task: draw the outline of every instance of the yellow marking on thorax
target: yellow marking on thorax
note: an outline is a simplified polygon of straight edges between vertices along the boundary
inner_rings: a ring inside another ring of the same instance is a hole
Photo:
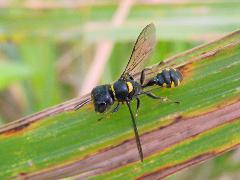
[[[113,84],[111,86],[112,93],[113,91],[114,98],[114,100],[116,96]]]
[[[131,93],[133,90],[133,86],[131,82],[127,82],[128,89],[128,93]]]

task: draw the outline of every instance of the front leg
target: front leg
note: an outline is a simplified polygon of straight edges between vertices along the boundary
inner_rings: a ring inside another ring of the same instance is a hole
[[[103,114],[104,115],[97,120],[100,121],[105,118],[107,117],[111,117],[112,114],[118,111],[120,107],[120,103],[118,102],[116,106],[111,110],[108,111]]]
[[[118,111],[120,106],[120,105],[119,101],[116,106],[112,111],[112,113],[114,113]]]

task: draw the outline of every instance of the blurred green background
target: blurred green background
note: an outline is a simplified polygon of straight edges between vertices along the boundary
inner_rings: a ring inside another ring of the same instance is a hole
[[[116,1],[103,0],[99,1],[73,1],[63,0],[59,1],[53,0],[46,1],[36,0],[11,1],[1,0],[0,5],[0,125],[75,97],[88,92],[95,83],[108,83],[116,80],[126,64],[130,55],[135,40],[143,27],[152,22],[156,25],[158,42],[153,55],[148,64],[149,65],[156,63],[161,60],[201,44],[208,42],[240,28],[240,0],[220,0],[202,1],[198,0],[178,1],[160,1],[146,0],[134,1],[130,0]],[[240,151],[237,150],[196,167],[181,172],[168,179],[240,179],[239,166]]]

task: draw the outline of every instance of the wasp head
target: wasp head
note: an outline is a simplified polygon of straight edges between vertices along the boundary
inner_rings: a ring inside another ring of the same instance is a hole
[[[93,101],[96,113],[97,112],[102,113],[106,111],[114,102],[114,101],[110,92],[110,85],[101,85],[96,87],[92,90],[91,94]]]

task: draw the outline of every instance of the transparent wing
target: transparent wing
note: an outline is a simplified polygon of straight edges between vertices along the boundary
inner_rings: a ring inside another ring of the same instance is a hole
[[[151,54],[155,46],[156,40],[156,38],[155,27],[153,23],[151,23],[144,28],[138,37],[133,49],[132,52],[131,56],[127,65],[124,71],[121,76],[122,79],[123,77],[124,79],[125,75],[129,75],[133,76],[136,73],[142,70],[146,61]]]
[[[91,102],[92,101],[90,96],[89,98],[88,96],[88,98],[80,102],[76,105],[75,105],[74,109],[75,111],[80,109],[81,108],[85,105]]]

